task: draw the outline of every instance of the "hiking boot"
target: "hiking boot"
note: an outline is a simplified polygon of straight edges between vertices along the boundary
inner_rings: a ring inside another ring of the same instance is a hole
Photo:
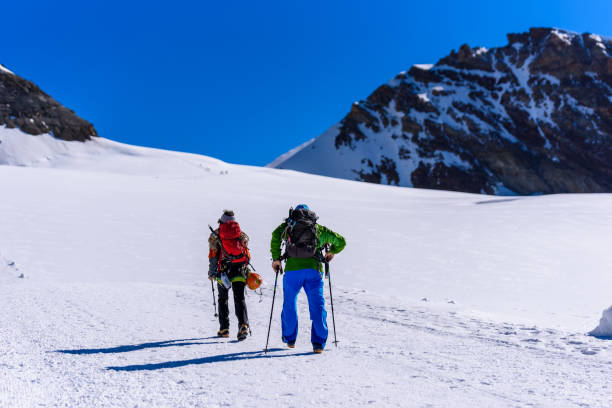
[[[229,329],[221,329],[217,332],[217,336],[220,337],[226,338],[229,337]]]
[[[237,335],[238,342],[246,339],[248,335],[248,325],[244,324],[242,324]]]
[[[313,352],[316,354],[321,354],[323,351],[323,347],[321,345],[317,344],[313,344]]]
[[[292,348],[296,347],[295,346],[295,341],[291,342],[287,341],[283,335],[282,340],[282,342],[287,344],[287,347]]]

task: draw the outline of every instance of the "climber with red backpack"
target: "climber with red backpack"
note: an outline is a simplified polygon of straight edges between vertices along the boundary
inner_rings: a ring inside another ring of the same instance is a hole
[[[219,227],[215,231],[210,226],[211,232],[209,239],[209,269],[208,276],[211,281],[217,280],[219,309],[219,320],[220,328],[217,334],[220,337],[229,337],[229,309],[228,305],[229,295],[229,289],[233,290],[235,311],[238,321],[238,330],[237,339],[240,341],[245,340],[249,332],[249,325],[245,294],[245,287],[247,283],[251,289],[256,289],[261,283],[260,277],[249,270],[250,254],[248,247],[249,238],[241,229],[236,219],[233,211],[225,210],[218,221]]]

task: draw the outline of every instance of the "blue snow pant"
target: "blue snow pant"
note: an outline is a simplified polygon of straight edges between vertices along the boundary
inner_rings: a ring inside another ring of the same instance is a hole
[[[305,290],[309,304],[310,318],[312,322],[311,335],[311,341],[313,345],[324,348],[328,336],[327,315],[323,291],[324,282],[319,272],[313,269],[303,269],[285,272],[283,279],[283,289],[284,295],[283,304],[283,308],[281,316],[282,324],[282,338],[285,343],[295,343],[297,338],[298,330],[297,297],[302,286]]]

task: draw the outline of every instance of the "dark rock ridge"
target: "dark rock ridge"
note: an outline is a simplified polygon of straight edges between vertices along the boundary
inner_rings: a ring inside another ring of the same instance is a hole
[[[5,126],[9,128],[18,128],[22,131],[31,135],[50,134],[57,138],[68,141],[86,141],[98,135],[92,124],[80,118],[71,110],[63,106],[41,90],[37,85],[14,74],[0,66],[0,126]]]
[[[508,34],[509,43],[504,47],[488,49],[464,45],[432,66],[416,65],[375,90],[366,100],[354,103],[351,110],[341,122],[305,149],[273,166],[377,183],[491,194],[519,194],[612,192],[612,40],[588,33],[579,34],[553,28],[532,28],[528,33]],[[325,157],[324,161],[312,161],[315,152]],[[317,163],[317,167],[308,168],[304,158]]]

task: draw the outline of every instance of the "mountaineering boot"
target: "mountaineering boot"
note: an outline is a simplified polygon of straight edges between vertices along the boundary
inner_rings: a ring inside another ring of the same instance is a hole
[[[221,329],[217,332],[217,336],[220,337],[226,338],[229,337],[229,329]]]
[[[238,341],[241,341],[246,339],[248,334],[248,325],[244,324],[243,323],[240,327],[237,337]]]
[[[283,335],[282,340],[282,342],[286,344],[288,348],[295,348],[295,341],[291,342],[287,341]]]
[[[315,354],[319,354],[323,353],[323,347],[321,345],[317,344],[313,344],[313,351]]]

